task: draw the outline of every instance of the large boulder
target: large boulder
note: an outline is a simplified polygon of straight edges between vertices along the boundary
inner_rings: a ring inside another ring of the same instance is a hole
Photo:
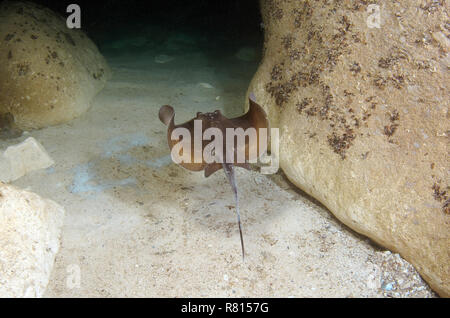
[[[263,60],[249,88],[249,92],[254,92],[259,103],[265,107],[272,127],[280,127],[280,166],[292,182],[324,204],[345,224],[391,250],[398,252],[416,267],[424,278],[441,296],[450,296],[450,269],[449,144],[449,93],[448,88],[450,59],[447,53],[450,47],[448,13],[443,2],[418,0],[380,1],[362,1],[298,1],[262,0],[261,7],[265,31],[265,43]]]
[[[63,208],[51,200],[43,199],[36,194],[18,189],[0,182],[0,297],[42,297],[48,283],[56,254],[59,250],[61,229],[65,212]]]
[[[110,69],[94,43],[81,31],[67,28],[64,18],[45,8],[32,3],[16,1],[12,2],[7,1],[0,4],[0,114],[12,114],[18,127],[22,129],[29,129],[40,128],[66,122],[84,113],[89,107],[91,100],[103,87],[110,74]]]

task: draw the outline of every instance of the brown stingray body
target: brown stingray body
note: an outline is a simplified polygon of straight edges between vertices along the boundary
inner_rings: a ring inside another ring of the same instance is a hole
[[[239,117],[229,119],[221,114],[219,110],[213,112],[203,113],[197,113],[196,117],[182,124],[176,125],[174,121],[175,113],[171,106],[165,105],[160,108],[159,115],[160,120],[168,127],[167,136],[169,146],[171,150],[182,138],[172,140],[172,132],[177,128],[185,128],[190,132],[191,158],[190,162],[181,162],[180,165],[189,170],[194,171],[204,171],[206,177],[223,168],[229,182],[233,190],[236,204],[236,210],[240,236],[241,240],[242,253],[243,259],[245,254],[240,218],[238,199],[237,186],[235,181],[234,166],[250,169],[248,162],[256,160],[258,156],[267,150],[267,141],[269,138],[269,127],[267,116],[263,108],[257,104],[252,93],[249,98],[249,109],[247,113]],[[195,151],[194,120],[201,120],[202,127],[201,136],[209,128],[218,128],[222,133],[223,139],[223,158],[217,162],[207,163],[202,156],[203,151],[208,144],[212,142],[211,140],[205,140],[201,137],[198,142],[201,142],[201,147],[197,147],[201,152],[197,158],[201,158],[201,162],[194,162]],[[234,151],[229,156],[233,158],[232,162],[225,162],[227,138],[226,128],[241,128],[245,131],[249,128],[256,128],[256,140],[252,140],[246,136],[244,145],[238,145],[236,136],[234,142],[235,147],[230,151]],[[265,128],[267,133],[267,140],[260,145],[260,128]],[[237,163],[237,153],[240,151],[245,151],[245,162]],[[252,157],[256,154],[256,158]]]
[[[233,165],[248,169],[248,161],[256,159],[249,156],[253,153],[260,154],[266,150],[267,146],[260,150],[260,141],[259,129],[264,128],[268,129],[268,122],[266,114],[263,108],[257,104],[251,96],[249,99],[249,109],[247,113],[239,117],[229,119],[221,114],[219,110],[208,113],[197,113],[196,117],[182,124],[176,125],[174,124],[175,113],[172,107],[168,105],[162,106],[159,112],[159,116],[161,121],[168,126],[167,137],[170,149],[180,141],[180,139],[172,140],[171,136],[174,129],[181,127],[188,129],[191,136],[191,158],[190,162],[181,162],[180,165],[189,170],[194,171],[200,171],[205,170],[205,176],[207,177],[218,170],[222,169],[222,163],[207,163],[203,160],[197,163],[194,160],[195,151],[194,146],[194,120],[201,120],[202,124],[202,136],[206,129],[213,127],[218,128],[222,133],[224,138],[223,147],[224,145],[223,153],[226,153],[225,146],[227,142],[226,137],[226,128],[241,128],[245,130],[251,127],[255,128],[257,132],[257,142],[250,144],[248,138],[246,138],[245,145],[245,157],[246,163],[237,163],[237,151],[243,151],[236,146]],[[201,152],[211,142],[211,140],[202,140]],[[256,149],[256,152],[251,151]]]

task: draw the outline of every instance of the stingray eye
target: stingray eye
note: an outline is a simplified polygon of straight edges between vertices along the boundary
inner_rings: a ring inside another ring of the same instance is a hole
[[[216,115],[217,115],[221,112],[219,110],[215,110],[214,113]]]

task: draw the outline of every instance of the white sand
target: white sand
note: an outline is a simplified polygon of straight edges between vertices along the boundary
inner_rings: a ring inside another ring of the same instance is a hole
[[[94,101],[93,106],[86,115],[68,124],[31,132],[32,136],[42,143],[56,163],[51,169],[33,172],[13,183],[17,186],[27,188],[64,206],[66,211],[61,247],[45,296],[170,296],[226,297],[230,296],[303,297],[428,297],[434,295],[408,263],[394,255],[376,248],[365,239],[344,227],[329,213],[296,190],[280,174],[269,176],[238,169],[237,173],[244,237],[247,254],[243,263],[231,189],[222,170],[205,180],[203,174],[188,171],[171,163],[166,138],[166,128],[158,119],[159,106],[170,103],[176,110],[176,123],[192,118],[197,111],[205,112],[220,109],[225,115],[234,116],[242,113],[245,92],[257,64],[237,59],[232,53],[229,58],[215,59],[199,52],[180,54],[168,63],[160,64],[154,62],[155,51],[135,57],[131,54],[109,58],[115,76]],[[209,83],[213,88],[204,90],[198,83]],[[3,148],[14,143],[2,141]],[[25,140],[26,135],[14,142]]]

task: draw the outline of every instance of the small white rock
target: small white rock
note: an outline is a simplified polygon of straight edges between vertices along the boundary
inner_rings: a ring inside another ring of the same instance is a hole
[[[0,156],[0,180],[4,182],[10,182],[16,180],[32,171],[48,168],[54,164],[54,162],[47,153],[41,144],[32,137],[30,137],[21,143],[7,148]]]

